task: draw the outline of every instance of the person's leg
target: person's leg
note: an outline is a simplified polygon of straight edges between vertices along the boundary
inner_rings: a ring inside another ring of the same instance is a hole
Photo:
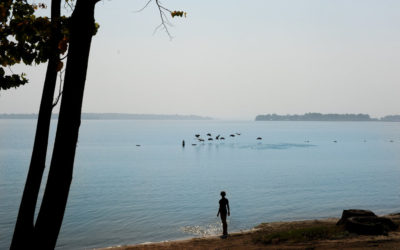
[[[226,220],[227,214],[221,213],[221,219],[223,226],[223,234],[224,236],[228,235],[227,230],[227,224]]]

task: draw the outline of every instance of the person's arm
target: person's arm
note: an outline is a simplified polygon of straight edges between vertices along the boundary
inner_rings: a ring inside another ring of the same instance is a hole
[[[229,202],[227,199],[227,204],[228,216],[230,216],[230,211]]]
[[[217,217],[219,217],[220,211],[221,206],[220,208],[221,204],[219,200],[219,206],[218,210]]]

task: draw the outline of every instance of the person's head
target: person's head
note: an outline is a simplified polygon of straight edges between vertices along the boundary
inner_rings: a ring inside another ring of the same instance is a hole
[[[226,192],[225,191],[221,191],[220,195],[223,197],[225,197],[226,196]]]

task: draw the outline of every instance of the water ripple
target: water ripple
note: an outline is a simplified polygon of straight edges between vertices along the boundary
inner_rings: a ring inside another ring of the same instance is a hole
[[[297,148],[301,148],[314,147],[317,145],[310,144],[306,144],[288,143],[284,143],[270,144],[266,144],[258,143],[260,144],[252,145],[247,145],[239,147],[239,148],[248,149],[261,150],[274,149],[283,150],[281,149]]]
[[[207,236],[216,235],[221,233],[222,229],[222,223],[220,222],[215,222],[215,223],[202,226],[197,225],[195,226],[184,226],[180,228],[180,231],[186,233],[198,236],[203,236],[201,237]]]

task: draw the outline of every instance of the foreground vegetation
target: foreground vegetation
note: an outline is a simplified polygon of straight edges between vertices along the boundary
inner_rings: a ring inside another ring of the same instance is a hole
[[[346,238],[351,237],[351,234],[345,230],[344,226],[337,226],[332,223],[324,223],[316,221],[315,224],[304,225],[299,228],[294,227],[292,228],[284,228],[280,230],[276,231],[272,231],[267,229],[263,229],[263,225],[260,225],[261,229],[253,235],[253,243],[259,243],[268,244],[284,242],[303,242],[319,240],[331,240],[342,239]]]
[[[227,239],[222,239],[218,236],[191,239],[187,240],[165,242],[115,247],[112,249],[144,249],[148,250],[169,249],[233,249],[245,250],[260,249],[339,249],[400,249],[400,230],[389,232],[388,235],[359,235],[347,232],[343,226],[336,226],[338,219],[333,218],[332,219],[301,221],[263,223],[249,231],[230,234]],[[396,223],[400,223],[400,214],[388,216]]]

